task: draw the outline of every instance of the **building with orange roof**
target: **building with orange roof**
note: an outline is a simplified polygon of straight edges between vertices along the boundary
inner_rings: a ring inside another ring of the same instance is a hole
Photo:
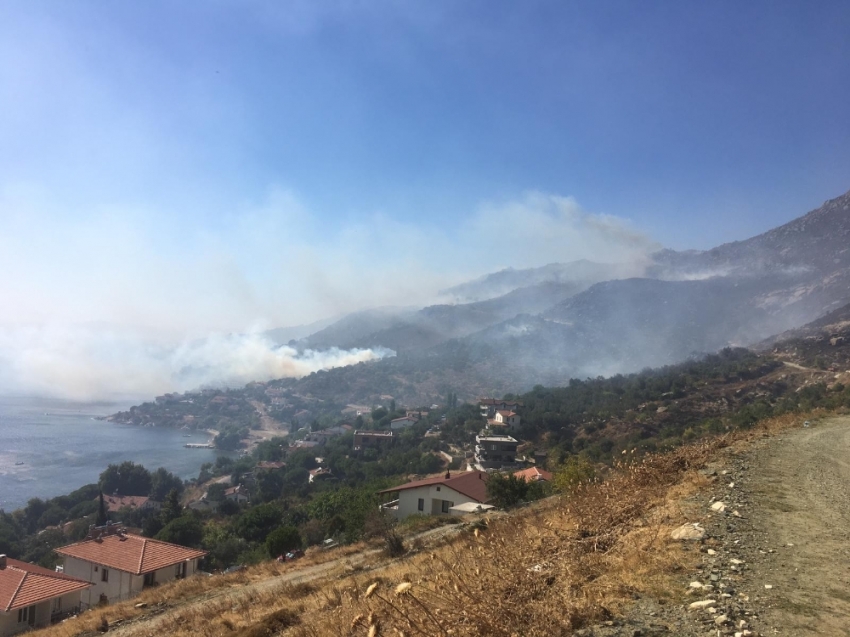
[[[551,482],[553,475],[548,471],[535,467],[531,467],[523,470],[518,471],[513,474],[515,477],[520,478],[528,482],[535,482],[542,481]]]
[[[38,566],[0,555],[0,637],[11,636],[32,628],[43,627],[80,611],[81,603],[81,593],[91,586],[88,582]]]
[[[83,602],[92,606],[100,601],[113,602],[135,596],[145,587],[193,575],[198,572],[198,562],[207,552],[128,533],[119,525],[108,525],[104,527],[95,527],[90,531],[88,539],[56,549],[56,553],[64,558],[64,573],[90,583],[91,587],[83,595]]]
[[[378,492],[378,493],[396,495],[395,499],[382,505],[381,509],[401,519],[413,514],[435,515],[440,514],[450,514],[453,507],[469,503],[484,504],[489,499],[486,488],[487,474],[480,471],[471,471],[454,475],[448,472],[444,476],[428,478],[411,482]]]
[[[146,496],[136,496],[108,495],[104,495],[104,502],[109,512],[117,512],[122,509],[126,508],[144,510],[159,510],[161,507],[161,503],[155,501]],[[99,501],[99,495],[94,499]]]

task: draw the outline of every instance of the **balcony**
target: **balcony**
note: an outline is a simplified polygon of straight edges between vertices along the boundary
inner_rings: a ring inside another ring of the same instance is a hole
[[[397,515],[398,511],[399,499],[395,499],[395,500],[379,505],[379,511],[388,513],[392,515]]]

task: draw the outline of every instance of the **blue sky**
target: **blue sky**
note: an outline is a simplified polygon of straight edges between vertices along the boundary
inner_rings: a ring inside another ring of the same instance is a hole
[[[441,286],[509,265],[525,267],[581,257],[616,260],[653,247],[706,248],[777,226],[850,189],[850,4],[843,2],[415,2],[57,1],[19,0],[0,3],[0,245],[6,277],[0,290],[10,302],[0,314],[0,324],[28,325],[56,320],[162,328],[243,329],[254,323],[270,326],[316,319],[367,304],[419,302]],[[597,215],[639,238],[598,234]],[[523,239],[506,251],[501,242],[525,226]]]

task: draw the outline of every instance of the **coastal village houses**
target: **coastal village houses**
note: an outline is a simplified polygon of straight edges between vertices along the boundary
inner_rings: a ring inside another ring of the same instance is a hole
[[[198,561],[206,555],[205,551],[189,548],[128,533],[119,525],[107,525],[103,527],[94,527],[89,533],[89,539],[56,549],[56,553],[64,558],[64,574],[91,584],[82,594],[82,603],[90,607],[104,601],[110,603],[130,598],[141,592],[144,587],[190,576],[198,572]]]
[[[470,511],[469,504],[475,509],[479,504],[481,509],[493,507],[485,504],[488,500],[486,486],[487,474],[480,471],[473,471],[453,475],[448,472],[442,477],[435,477],[414,481],[378,492],[395,498],[381,506],[381,510],[401,519],[413,514],[437,515],[442,514],[462,514]]]
[[[518,414],[519,408],[523,406],[522,402],[510,400],[505,400],[490,398],[479,398],[479,406],[482,416],[487,419],[494,419],[498,411],[514,412]]]
[[[388,446],[392,444],[394,439],[394,433],[390,431],[362,430],[355,430],[354,434],[353,447],[353,451],[359,451],[369,447],[376,448],[384,445]]]
[[[511,436],[499,435],[476,435],[475,440],[475,460],[481,469],[499,469],[516,464],[516,455],[519,442]]]
[[[536,467],[530,467],[526,469],[514,472],[514,476],[527,482],[551,482],[553,478],[552,473],[543,469]]]
[[[90,584],[86,581],[11,558],[0,554],[0,637],[6,637],[20,633],[33,628],[43,627],[80,611],[81,603],[81,594],[89,588]]]

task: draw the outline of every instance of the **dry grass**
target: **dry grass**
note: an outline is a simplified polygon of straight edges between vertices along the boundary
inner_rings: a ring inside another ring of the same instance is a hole
[[[120,635],[172,635],[176,637],[263,637],[281,634],[303,637],[375,637],[379,635],[544,636],[567,634],[577,627],[612,616],[638,595],[661,599],[680,594],[679,575],[692,566],[693,554],[669,539],[669,530],[689,519],[681,504],[686,497],[706,486],[708,480],[696,471],[713,460],[726,448],[733,452],[755,440],[825,414],[815,413],[775,418],[750,431],[721,436],[663,454],[634,459],[629,455],[609,473],[605,482],[581,485],[570,496],[553,498],[509,516],[493,516],[485,526],[462,533],[443,546],[398,560],[376,563],[371,573],[346,574],[345,568],[308,584],[292,585],[274,577],[292,569],[303,569],[305,561],[283,566],[273,562],[225,577],[195,578],[154,589],[129,602],[94,611],[42,633],[46,637],[74,637],[95,632],[104,616],[108,622],[131,619],[144,612],[156,616],[119,627]],[[330,553],[311,560],[337,558],[342,553]],[[139,611],[132,606],[142,600],[149,608]]]

